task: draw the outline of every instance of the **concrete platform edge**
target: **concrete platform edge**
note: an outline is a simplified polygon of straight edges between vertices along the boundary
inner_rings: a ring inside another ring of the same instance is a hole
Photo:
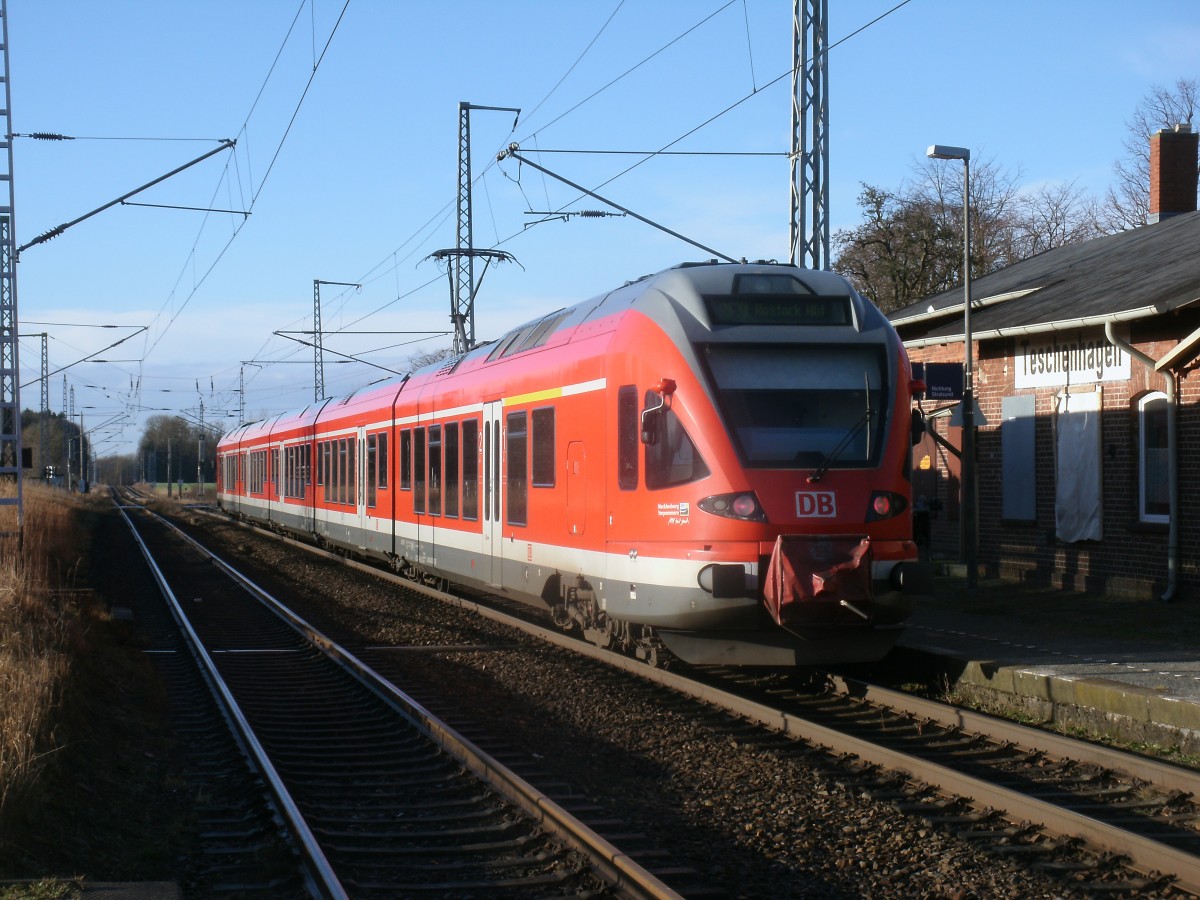
[[[1101,678],[1048,674],[1025,667],[993,661],[964,659],[929,648],[900,647],[896,649],[915,671],[938,672],[944,686],[986,709],[993,705],[1028,718],[1036,724],[1054,724],[1064,728],[1096,732],[1116,740],[1150,744],[1184,754],[1200,754],[1200,705],[1158,691]]]

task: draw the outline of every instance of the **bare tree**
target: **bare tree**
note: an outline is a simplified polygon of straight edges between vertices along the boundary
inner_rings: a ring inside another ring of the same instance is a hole
[[[1087,196],[1073,183],[1067,184],[1050,184],[1022,193],[1018,201],[1020,212],[1020,224],[1015,237],[1016,252],[1019,258],[1026,258],[1065,245],[1085,242],[1106,232],[1101,223],[1103,215],[1097,201]]]
[[[961,166],[924,159],[915,168],[915,178],[895,194],[866,184],[858,199],[865,219],[859,227],[834,234],[836,253],[832,268],[850,279],[860,291],[887,312],[962,284],[963,240],[963,180]],[[972,277],[981,276],[1019,260],[1023,251],[1022,203],[1016,176],[984,160],[970,167],[970,203],[972,246],[970,265]]]
[[[407,359],[408,365],[414,370],[422,368],[447,359],[452,355],[452,348],[448,347],[422,350],[413,353]]]
[[[1127,124],[1128,134],[1123,144],[1126,154],[1113,165],[1117,183],[1109,187],[1101,213],[1101,224],[1106,232],[1114,232],[1149,224],[1149,137],[1161,129],[1171,128],[1180,123],[1191,124],[1200,99],[1200,84],[1195,80],[1179,79],[1172,90],[1156,86],[1142,99]]]

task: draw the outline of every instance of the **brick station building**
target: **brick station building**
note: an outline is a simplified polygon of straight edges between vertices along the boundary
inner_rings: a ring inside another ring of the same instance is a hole
[[[979,565],[985,573],[1079,589],[1175,599],[1200,595],[1200,292],[1200,215],[1197,211],[1197,134],[1182,126],[1152,136],[1150,225],[1049,251],[971,282],[977,416],[976,466]],[[961,427],[952,424],[953,403],[925,400],[919,403],[943,443],[926,436],[914,449],[914,495],[932,510],[929,547],[933,558],[960,559],[960,463],[947,446],[961,448]],[[890,314],[914,362],[963,362],[963,292],[960,287]]]

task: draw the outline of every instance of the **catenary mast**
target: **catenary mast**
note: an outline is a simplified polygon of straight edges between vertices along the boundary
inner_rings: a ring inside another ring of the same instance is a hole
[[[7,184],[7,190],[0,193],[0,483],[13,483],[13,492],[5,490],[0,498],[0,507],[15,508],[15,519],[6,518],[0,530],[20,538],[23,526],[23,495],[21,477],[23,453],[19,388],[19,362],[17,320],[16,253],[14,217],[15,195],[13,179],[13,132],[10,115],[11,102],[7,7],[7,0],[0,0],[0,54],[2,58],[3,108],[0,112],[0,124],[3,130],[3,151],[0,156],[0,179]]]
[[[828,215],[829,202],[828,87],[828,53],[827,0],[793,0],[793,101],[792,110],[790,259],[792,263],[814,269],[828,269],[830,246]]]

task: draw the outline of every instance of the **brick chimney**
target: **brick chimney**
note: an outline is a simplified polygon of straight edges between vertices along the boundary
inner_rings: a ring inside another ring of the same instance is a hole
[[[1189,124],[1181,124],[1172,129],[1163,129],[1150,136],[1150,184],[1149,223],[1155,223],[1172,216],[1197,211],[1198,144],[1200,135],[1192,132]]]

